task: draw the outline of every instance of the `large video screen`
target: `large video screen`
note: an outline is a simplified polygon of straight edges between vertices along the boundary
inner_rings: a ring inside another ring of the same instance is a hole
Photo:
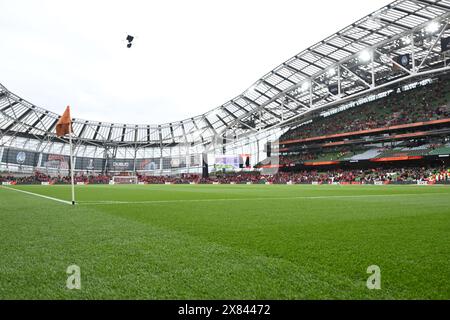
[[[221,156],[216,156],[215,161],[215,169],[218,170],[234,170],[239,168],[240,161],[240,157],[237,155],[219,155]]]

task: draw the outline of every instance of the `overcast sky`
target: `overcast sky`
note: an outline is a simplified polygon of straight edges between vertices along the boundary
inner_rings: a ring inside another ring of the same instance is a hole
[[[243,92],[262,76],[297,53],[387,4],[391,0],[318,0],[312,1],[290,0],[195,0],[121,1],[79,0],[75,1],[55,0],[0,0],[0,83],[26,100],[60,114],[66,105],[72,105],[72,117],[120,123],[156,124],[180,120],[202,113],[219,106]],[[127,49],[125,39],[128,33],[135,36],[133,48]]]

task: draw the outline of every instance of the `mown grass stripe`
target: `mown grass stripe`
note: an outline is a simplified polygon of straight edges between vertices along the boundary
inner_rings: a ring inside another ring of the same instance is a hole
[[[269,197],[247,198],[228,198],[206,199],[186,199],[164,200],[135,201],[116,201],[112,200],[96,201],[81,201],[78,203],[85,205],[102,205],[129,204],[150,204],[169,203],[192,202],[203,202],[226,201],[253,201],[276,200],[304,200],[325,199],[358,198],[385,197],[412,196],[417,196],[417,193],[412,193],[408,194],[388,194],[366,195],[354,195],[332,196],[313,196],[291,197]],[[442,194],[447,195],[447,193],[421,193],[420,196],[427,195],[433,195]]]

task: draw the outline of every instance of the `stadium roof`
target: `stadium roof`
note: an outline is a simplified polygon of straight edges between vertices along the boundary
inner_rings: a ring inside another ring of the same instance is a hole
[[[262,77],[251,87],[235,98],[204,114],[180,121],[158,125],[133,125],[74,119],[73,128],[78,140],[83,143],[102,146],[113,146],[160,147],[181,144],[191,145],[211,143],[215,137],[226,135],[242,136],[282,125],[294,119],[299,119],[309,113],[331,107],[398,82],[448,70],[448,57],[441,52],[439,40],[449,35],[450,0],[398,0],[369,15],[299,53]],[[0,135],[10,135],[40,139],[57,140],[54,131],[59,115],[25,101],[0,85]],[[397,58],[407,54],[411,61],[409,65],[400,65]]]

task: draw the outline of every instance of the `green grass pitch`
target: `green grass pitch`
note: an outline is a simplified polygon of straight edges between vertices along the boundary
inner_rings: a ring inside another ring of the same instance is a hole
[[[74,206],[0,187],[0,299],[224,299],[450,299],[450,188],[435,186],[324,186],[268,185],[92,185],[75,187],[79,204]],[[66,200],[70,199],[70,186],[17,186],[12,188]],[[66,289],[67,267],[73,263],[81,268],[81,290]],[[381,270],[381,290],[369,290],[366,286],[369,265],[378,265]]]

